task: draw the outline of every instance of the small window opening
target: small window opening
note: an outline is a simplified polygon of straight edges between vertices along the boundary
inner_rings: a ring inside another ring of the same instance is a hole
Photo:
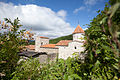
[[[41,42],[41,45],[43,45],[43,42]]]
[[[78,49],[76,47],[75,45],[75,49]]]

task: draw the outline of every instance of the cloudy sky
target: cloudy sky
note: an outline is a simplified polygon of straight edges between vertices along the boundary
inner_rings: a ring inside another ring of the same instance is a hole
[[[78,24],[79,21],[80,26],[84,29],[88,28],[87,27],[82,25],[88,24],[90,23],[90,19],[91,21],[97,14],[97,12],[95,11],[102,10],[103,10],[105,3],[109,1],[107,0],[0,0],[0,20],[3,20],[3,18],[9,18],[13,20],[14,19],[17,17],[19,18],[21,23],[25,29],[30,30],[31,28],[33,33],[34,31],[35,35],[44,36],[52,38],[56,38],[56,37],[68,35],[72,33]]]

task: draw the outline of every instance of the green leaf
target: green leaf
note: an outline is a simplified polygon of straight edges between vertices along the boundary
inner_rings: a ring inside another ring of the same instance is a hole
[[[64,80],[68,80],[68,75],[66,73],[64,76]]]
[[[110,11],[111,11],[110,19],[111,18],[112,18],[120,6],[120,3],[116,3],[116,4],[112,6]]]
[[[95,64],[96,69],[100,64],[99,60],[97,60]]]
[[[96,51],[97,54],[101,53],[101,52],[98,48]]]
[[[73,80],[75,79],[71,76],[68,76],[68,80]]]
[[[100,22],[100,24],[105,24],[108,18],[109,17],[104,17]]]
[[[107,46],[102,44],[102,46],[101,44],[102,48],[108,51],[112,51],[113,50],[109,47],[111,46]]]
[[[117,65],[113,65],[114,68],[118,70],[119,68],[119,66]]]
[[[82,80],[82,78],[76,74],[73,74],[69,76],[70,78],[70,80],[72,80],[77,79]]]

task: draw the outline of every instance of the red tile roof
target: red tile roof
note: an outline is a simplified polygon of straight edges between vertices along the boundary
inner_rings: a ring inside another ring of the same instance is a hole
[[[78,33],[84,33],[84,31],[80,26],[79,24],[74,31],[73,34]]]
[[[40,38],[50,39],[48,37],[40,36]]]
[[[67,46],[69,42],[72,42],[72,40],[63,40],[59,41],[56,45],[57,46]]]
[[[56,45],[57,44],[48,44],[44,45],[40,46],[40,47],[45,48],[57,48]]]
[[[28,45],[24,47],[31,49],[29,50],[35,50],[35,45]]]

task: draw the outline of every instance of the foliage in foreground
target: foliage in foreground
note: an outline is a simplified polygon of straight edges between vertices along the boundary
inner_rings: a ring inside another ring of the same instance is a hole
[[[20,20],[18,18],[13,21],[12,21],[9,19],[5,18],[5,22],[0,21],[0,74],[3,74],[3,76],[1,75],[2,77],[1,78],[5,80],[10,80],[11,76],[12,78],[11,73],[13,73],[15,70],[16,65],[17,67],[17,63],[19,59],[18,52],[20,52],[21,48],[22,50],[21,46],[23,46],[26,40],[24,39],[27,38],[32,38],[32,35],[30,34],[28,35],[29,32],[27,31],[26,33],[25,30],[22,30],[18,29],[22,26],[19,22]]]
[[[119,18],[120,12],[120,3],[117,3],[110,7],[107,5],[105,6],[104,11],[98,11],[99,13],[92,21],[89,25],[90,27],[86,31],[85,33],[86,37],[86,41],[85,48],[86,48],[85,52],[87,52],[87,55],[85,60],[85,64],[81,64],[80,70],[82,70],[82,72],[79,72],[80,76],[83,76],[83,78],[89,80],[89,79],[96,80],[113,80],[118,79],[118,78],[120,75],[119,60],[120,62],[120,42],[119,40],[120,36],[119,31],[120,33],[120,16]],[[85,68],[82,68],[83,67]]]
[[[17,62],[19,59],[19,57],[17,53],[19,52],[19,47],[23,44],[19,44],[21,43],[25,41],[25,40],[21,38],[24,31],[25,30],[22,30],[18,31],[18,30],[22,25],[19,24],[19,22],[18,18],[13,21],[15,22],[13,22],[9,19],[5,18],[7,19],[5,19],[6,23],[5,22],[1,23],[1,27],[0,28],[1,28],[0,37],[0,73],[5,74],[5,75],[4,79],[8,79],[12,76],[10,76],[13,71],[14,71],[16,66],[17,66]],[[5,31],[2,31],[3,30]]]
[[[16,66],[16,70],[13,74],[14,76],[12,80],[25,80],[29,79],[34,80],[49,80],[47,79],[52,80],[71,80],[76,79],[81,80],[81,76],[80,78],[77,74],[73,74],[75,73],[73,69],[78,66],[72,67],[71,67],[73,63],[70,61],[75,61],[70,58],[66,59],[68,60],[59,59],[57,62],[53,62],[46,64],[40,64],[38,60],[36,59],[29,59],[25,61],[21,62],[21,63],[17,68]]]

